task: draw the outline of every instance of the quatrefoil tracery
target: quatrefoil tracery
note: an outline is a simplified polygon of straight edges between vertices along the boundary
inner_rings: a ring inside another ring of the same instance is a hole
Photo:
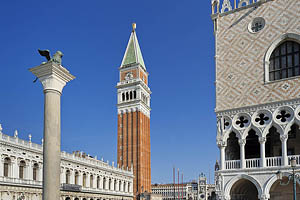
[[[288,118],[292,117],[290,116],[292,115],[285,110],[281,110],[276,116],[276,119],[280,120],[282,122],[286,122]]]
[[[248,119],[243,116],[240,116],[236,122],[236,123],[240,128],[244,128],[245,126],[249,121]]]
[[[266,123],[269,119],[270,118],[263,113],[260,113],[256,119],[255,117],[255,122],[259,123],[261,125],[267,124]]]

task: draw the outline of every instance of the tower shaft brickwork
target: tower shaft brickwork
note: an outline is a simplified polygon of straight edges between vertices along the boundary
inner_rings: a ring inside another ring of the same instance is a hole
[[[118,166],[129,169],[133,168],[134,175],[133,190],[134,196],[146,191],[151,192],[151,165],[150,130],[150,96],[151,92],[148,86],[148,76],[135,31],[134,29],[131,34],[125,54],[120,69],[120,80],[117,85],[118,93],[118,141],[117,148]]]

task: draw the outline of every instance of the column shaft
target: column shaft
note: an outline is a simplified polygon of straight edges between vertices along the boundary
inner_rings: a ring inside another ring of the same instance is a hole
[[[284,166],[288,166],[288,162],[287,151],[287,136],[283,136],[281,137],[282,147],[282,165]]]
[[[60,144],[61,140],[60,135],[60,107],[61,103],[60,100],[61,94],[57,91],[49,89],[50,90],[44,90],[45,97],[44,108],[44,129],[43,162],[43,200],[49,200],[60,199],[60,172],[61,174],[60,167]]]
[[[241,144],[240,145],[240,157],[241,167],[242,169],[246,168],[245,153],[245,144],[243,143]]]
[[[225,162],[225,146],[221,146],[220,149],[220,158],[221,162],[220,160],[220,166],[221,170],[222,170],[226,169]]]
[[[266,167],[266,163],[265,152],[265,147],[266,137],[261,137],[259,138],[260,148],[260,167]]]

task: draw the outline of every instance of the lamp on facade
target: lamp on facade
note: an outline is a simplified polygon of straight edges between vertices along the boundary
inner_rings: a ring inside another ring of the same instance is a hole
[[[288,180],[285,184],[283,181],[283,173],[280,171],[279,170],[276,174],[278,180],[280,180],[280,185],[284,185],[285,186],[289,184],[292,179],[293,183],[293,200],[296,200],[296,183],[300,184],[300,174],[295,173],[295,169],[297,164],[297,161],[295,157],[292,157],[290,161],[293,173],[288,176]]]

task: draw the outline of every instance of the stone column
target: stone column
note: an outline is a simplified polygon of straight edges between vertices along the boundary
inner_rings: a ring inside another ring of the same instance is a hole
[[[60,183],[66,183],[66,169],[65,168],[61,168],[61,178]]]
[[[283,135],[279,137],[281,138],[280,139],[282,143],[282,166],[288,166],[288,162],[287,151],[287,143],[288,137],[287,135]]]
[[[260,167],[266,167],[266,163],[265,152],[265,145],[266,139],[265,137],[261,137],[259,138],[260,148]]]
[[[103,181],[103,177],[101,175],[100,177],[100,189],[104,189]]]
[[[120,180],[117,180],[117,182],[115,190],[117,191],[121,190],[119,188],[119,184]]]
[[[0,166],[0,177],[3,177],[4,175],[4,162],[5,156],[3,155],[1,155]],[[1,128],[1,124],[0,123],[0,128]],[[1,131],[0,129],[0,134],[1,132]]]
[[[60,164],[61,160],[60,156],[61,152],[60,145],[61,147],[61,134],[60,107],[61,103],[60,101],[63,88],[66,84],[68,82],[74,79],[75,77],[69,73],[70,72],[60,65],[51,61],[36,67],[29,69],[35,76],[39,79],[43,86],[44,96],[44,133],[43,156],[43,200],[56,200],[60,198]]]
[[[90,188],[96,188],[97,187],[96,183],[97,179],[97,175],[95,174],[93,174],[93,176],[92,187]]]
[[[81,172],[79,172],[78,177],[78,185],[84,186],[83,185],[83,173]]]
[[[11,166],[12,168],[11,173],[11,177],[19,179],[19,169],[18,162],[16,158],[11,158]]]
[[[33,166],[34,162],[29,161],[28,163],[27,172],[26,178],[30,180],[33,180]]]
[[[218,142],[218,146],[220,150],[220,170],[224,170],[226,169],[225,162],[225,153],[226,143],[224,142]]]
[[[246,168],[245,153],[245,149],[246,139],[239,139],[240,149],[240,156],[241,168],[244,169]]]
[[[86,187],[91,187],[90,184],[90,173],[86,173]]]
[[[70,184],[75,184],[75,172],[74,171],[70,169]]]
[[[39,181],[43,181],[43,164],[41,163],[39,163],[38,175],[38,179]]]

